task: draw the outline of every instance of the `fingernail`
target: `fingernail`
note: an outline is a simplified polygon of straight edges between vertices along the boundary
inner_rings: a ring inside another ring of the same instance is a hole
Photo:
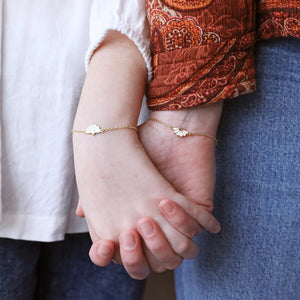
[[[98,247],[97,254],[100,256],[106,257],[111,255],[111,248],[106,246],[101,243],[100,244]]]
[[[164,200],[161,204],[161,207],[163,211],[167,214],[172,214],[174,211],[175,207],[172,203],[165,201]]]
[[[214,226],[214,232],[217,233],[221,230],[221,227],[219,223],[216,223]]]
[[[130,250],[134,249],[136,244],[136,240],[134,235],[130,233],[126,233],[122,235],[121,236],[121,241],[122,245],[125,250]]]
[[[152,223],[148,221],[146,221],[139,224],[139,225],[142,232],[146,237],[151,237],[153,235],[154,231],[154,227]]]

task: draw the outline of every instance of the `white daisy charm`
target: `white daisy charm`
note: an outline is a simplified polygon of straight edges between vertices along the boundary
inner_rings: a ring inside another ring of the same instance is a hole
[[[173,132],[179,137],[184,137],[188,135],[189,133],[189,132],[181,128],[172,128]]]
[[[88,134],[90,134],[94,135],[100,133],[101,133],[104,131],[97,125],[94,124],[89,126],[88,127],[85,132]]]

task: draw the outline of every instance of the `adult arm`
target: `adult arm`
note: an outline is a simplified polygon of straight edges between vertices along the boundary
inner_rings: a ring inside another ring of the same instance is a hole
[[[212,135],[216,134],[222,110],[222,100],[235,97],[242,94],[252,92],[255,88],[253,51],[255,40],[255,1],[216,1],[212,0],[202,1],[147,1],[147,11],[150,29],[150,38],[153,61],[153,79],[148,86],[148,104],[150,109],[154,110],[151,117],[175,127],[181,127],[190,131],[203,131]],[[163,176],[180,192],[200,207],[204,207],[211,212],[213,208],[213,197],[215,178],[215,146],[211,139],[206,137],[192,136],[178,139],[169,129],[156,122],[149,121],[140,129],[140,137],[147,152]],[[164,209],[162,201],[161,206],[162,212],[174,226],[190,237],[194,234],[185,228],[188,217],[182,209],[175,205],[168,215]]]

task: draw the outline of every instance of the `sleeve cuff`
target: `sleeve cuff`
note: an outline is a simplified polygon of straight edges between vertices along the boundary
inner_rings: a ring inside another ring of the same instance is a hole
[[[154,78],[150,83],[147,96],[149,109],[154,110],[177,110],[196,106],[202,104],[212,103],[255,91],[255,74],[253,53],[255,40],[255,32],[244,35],[240,38],[214,44],[209,44],[188,48],[159,53],[153,56]]]
[[[146,12],[145,1],[137,0],[132,0],[128,1],[118,0],[105,1],[101,0],[94,0],[91,9],[89,27],[90,43],[85,58],[85,68],[87,69],[92,56],[94,52],[101,44],[110,30],[115,30],[125,35],[135,43],[144,58],[148,73],[148,80],[151,81],[152,73],[149,30],[146,18]]]

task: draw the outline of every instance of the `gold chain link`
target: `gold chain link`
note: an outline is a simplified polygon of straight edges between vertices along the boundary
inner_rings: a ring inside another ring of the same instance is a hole
[[[147,120],[151,120],[159,123],[172,130],[175,135],[179,137],[192,136],[203,136],[211,138],[216,144],[217,146],[217,138],[212,135],[205,132],[189,132],[189,131],[179,127],[174,127],[164,122],[154,118],[150,118]]]
[[[137,127],[128,125],[122,126],[113,127],[107,128],[102,128],[98,125],[94,124],[91,125],[90,124],[86,130],[75,130],[75,129],[70,132],[75,133],[80,133],[89,134],[93,135],[102,133],[115,130],[128,129],[132,129],[136,131],[137,131]]]

